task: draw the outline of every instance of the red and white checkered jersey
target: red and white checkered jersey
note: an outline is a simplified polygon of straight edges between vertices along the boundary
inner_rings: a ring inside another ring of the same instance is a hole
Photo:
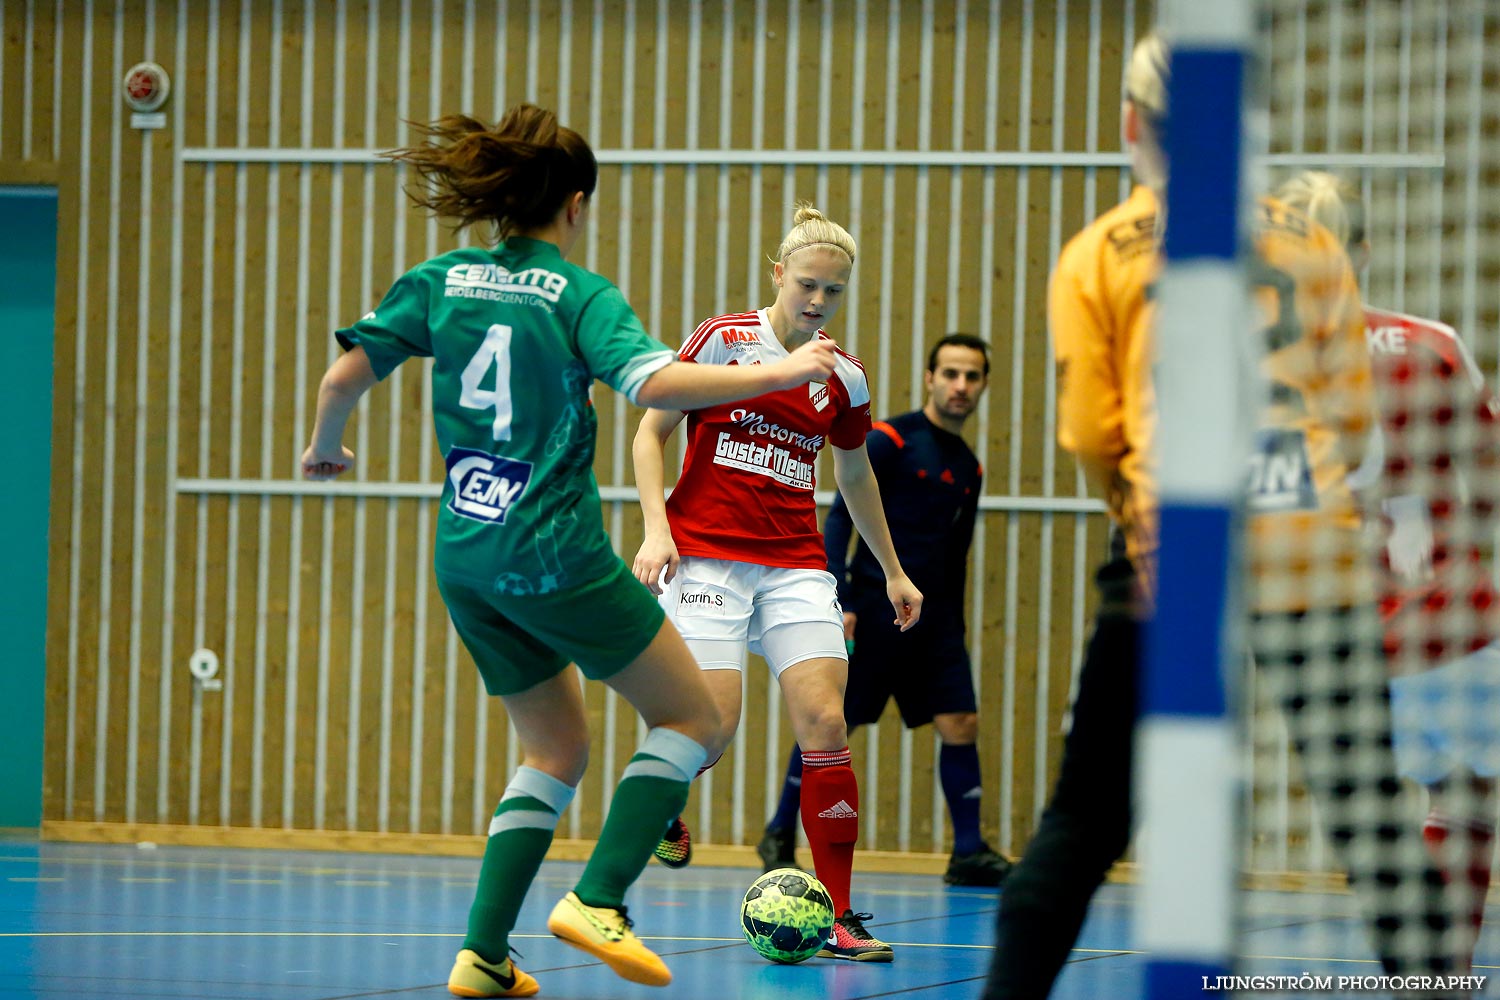
[[[667,503],[668,519],[679,554],[747,562],[773,567],[826,569],[826,557],[814,505],[816,459],[826,440],[847,451],[863,447],[871,424],[869,387],[862,364],[850,354],[838,351],[834,371],[827,382],[815,382],[737,402],[688,412],[687,447],[683,472]],[[705,364],[756,364],[783,359],[788,353],[775,334],[764,310],[715,317],[703,322],[680,349],[681,361]]]
[[[1454,329],[1442,323],[1365,306],[1366,331],[1380,411],[1383,453],[1379,494],[1384,498],[1419,497],[1426,503],[1433,534],[1433,579],[1420,585],[1407,584],[1386,566],[1381,608],[1387,621],[1387,651],[1405,660],[1406,669],[1437,666],[1484,646],[1500,635],[1500,605],[1477,541],[1492,535],[1497,498],[1487,486],[1500,453],[1500,405],[1490,393],[1470,352]]]

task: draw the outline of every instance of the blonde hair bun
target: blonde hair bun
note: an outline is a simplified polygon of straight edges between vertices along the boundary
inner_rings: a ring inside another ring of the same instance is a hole
[[[794,252],[812,246],[820,246],[839,251],[845,254],[852,264],[856,255],[856,242],[844,227],[832,221],[809,202],[798,202],[794,213],[793,225],[779,246],[775,261],[781,262]]]
[[[809,203],[803,202],[798,204],[793,220],[794,227],[813,220],[827,221],[823,213]]]

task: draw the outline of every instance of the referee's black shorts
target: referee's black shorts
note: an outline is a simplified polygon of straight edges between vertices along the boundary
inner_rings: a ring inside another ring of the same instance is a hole
[[[976,712],[976,702],[961,616],[951,613],[924,618],[904,634],[894,624],[894,613],[882,589],[870,594],[857,593],[845,609],[857,616],[845,701],[845,720],[850,727],[878,722],[889,699],[894,697],[905,725],[912,729],[930,723],[936,714]]]

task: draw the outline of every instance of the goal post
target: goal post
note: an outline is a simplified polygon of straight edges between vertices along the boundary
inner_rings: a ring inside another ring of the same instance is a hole
[[[1157,287],[1155,385],[1159,413],[1160,553],[1155,614],[1146,634],[1136,782],[1143,825],[1138,846],[1144,880],[1136,927],[1139,946],[1147,952],[1146,995],[1153,998],[1201,997],[1203,980],[1229,973],[1234,959],[1238,729],[1232,710],[1237,621],[1236,553],[1245,463],[1242,348],[1247,328],[1243,227],[1246,147],[1243,124],[1254,18],[1252,0],[1174,0],[1163,5],[1161,27],[1171,45],[1165,152],[1170,166],[1165,195],[1164,267]]]

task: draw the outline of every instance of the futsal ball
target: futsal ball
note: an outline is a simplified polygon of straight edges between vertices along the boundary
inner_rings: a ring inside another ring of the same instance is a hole
[[[761,956],[775,963],[795,964],[812,957],[823,945],[832,931],[834,919],[831,897],[824,885],[809,873],[793,868],[780,868],[765,873],[755,880],[745,894],[741,915],[742,929],[749,944]]]

